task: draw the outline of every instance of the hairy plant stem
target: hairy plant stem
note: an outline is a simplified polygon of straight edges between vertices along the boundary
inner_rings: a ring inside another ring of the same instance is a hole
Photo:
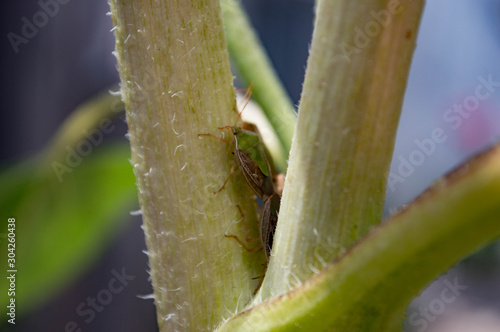
[[[500,144],[492,149],[474,158],[436,183],[408,207],[378,227],[340,257],[302,285],[282,296],[273,298],[234,317],[223,325],[218,331],[334,331],[348,331],[352,332],[381,331],[400,332],[405,310],[412,298],[434,278],[466,255],[500,237]],[[448,280],[459,288],[464,286],[456,280]]]
[[[223,237],[227,233],[244,238],[241,225],[242,217],[236,206],[241,206],[251,236],[256,217],[253,195],[238,171],[230,180],[224,190],[214,195],[227,178],[234,158],[231,154],[232,146],[210,137],[197,137],[201,133],[221,134],[217,127],[234,123],[236,118],[234,89],[218,1],[122,1],[110,0],[112,16],[115,27],[116,52],[120,74],[122,95],[126,108],[134,171],[137,181],[160,331],[189,330],[210,330],[248,302],[259,281],[251,279],[262,274],[263,253],[258,254],[245,252],[233,239]]]
[[[284,193],[273,248],[273,253],[258,301],[283,293],[311,277],[327,263],[332,261],[381,221],[387,175],[419,22],[423,1],[395,0],[359,1],[346,0],[330,1],[318,1],[315,27],[295,133],[293,140]]]

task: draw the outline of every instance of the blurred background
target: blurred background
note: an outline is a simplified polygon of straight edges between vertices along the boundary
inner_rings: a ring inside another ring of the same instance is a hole
[[[500,0],[429,0],[425,8],[405,99],[394,154],[386,200],[385,215],[389,215],[413,199],[436,179],[472,155],[500,140]],[[61,124],[79,104],[118,83],[112,28],[107,0],[72,1],[47,10],[35,0],[1,2],[2,60],[0,126],[0,170],[16,162],[29,161],[47,145]],[[74,273],[68,275],[40,297],[31,299],[27,311],[19,308],[15,329],[2,318],[0,331],[64,331],[69,326],[77,326],[84,331],[157,331],[154,303],[147,295],[152,293],[140,216],[132,212],[140,209],[133,192],[120,209],[118,220],[93,243],[85,244],[91,252],[82,262],[72,261]],[[493,244],[466,259],[434,282],[409,307],[405,331],[500,332],[500,245]],[[278,73],[294,102],[298,105],[311,36],[314,0],[243,0],[244,4]],[[109,145],[126,144],[126,124],[121,116],[112,121],[112,130],[104,134],[104,139],[82,163],[81,169]],[[128,276],[124,288],[91,314],[81,312],[89,309],[88,298],[103,296],[117,274],[124,275]],[[40,28],[26,32],[31,36],[21,41],[9,33],[21,35],[25,21],[40,20]],[[74,236],[61,243],[55,257],[77,238],[83,230],[75,230]],[[453,301],[441,298],[445,289],[455,295]],[[18,239],[23,238],[22,224],[28,220],[18,220]],[[476,97],[479,88],[490,93],[480,100]],[[28,206],[33,210],[31,223],[36,223],[36,206]],[[75,201],[70,204],[84,205],[88,196],[82,195],[82,201]],[[435,130],[443,133],[439,141],[433,140]],[[103,192],[96,191],[89,196],[98,200]],[[74,216],[68,215],[64,225],[72,222]],[[51,15],[39,16],[43,9]],[[127,181],[133,181],[131,168]],[[2,220],[9,218],[2,210]],[[44,234],[49,242],[52,234]]]

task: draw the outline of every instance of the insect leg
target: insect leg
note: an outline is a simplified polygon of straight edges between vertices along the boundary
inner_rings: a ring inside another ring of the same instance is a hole
[[[230,178],[234,172],[235,171],[235,167],[234,162],[231,167],[231,170],[229,175],[224,182],[221,188],[219,189],[215,192],[214,191],[215,196],[217,194],[224,189],[225,189],[225,187]]]
[[[258,246],[253,248],[248,248],[236,235],[228,234],[224,234],[224,236],[228,238],[232,238],[236,240],[246,251],[250,252],[254,252],[262,250],[263,248],[262,246]]]
[[[246,226],[246,220],[242,210],[240,206],[238,204],[237,207],[242,217],[242,225],[243,231],[245,238],[245,242],[249,243],[254,242],[260,241],[260,238],[249,238]],[[248,246],[235,235],[228,234],[224,234],[224,236],[230,238],[234,238],[246,251],[251,252],[255,252],[263,249],[264,248],[260,245],[256,247],[252,248],[246,247]]]
[[[198,134],[198,137],[205,136],[211,137],[226,143],[229,143],[230,141],[230,140],[222,138],[212,134],[208,133],[203,133],[205,134]]]

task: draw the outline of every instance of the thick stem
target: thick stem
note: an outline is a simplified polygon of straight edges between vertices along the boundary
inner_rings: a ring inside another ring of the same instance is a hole
[[[283,293],[311,277],[328,262],[333,260],[381,221],[386,181],[405,88],[416,37],[423,1],[396,0],[359,1],[340,0],[336,1],[319,1],[316,22],[295,135],[293,139],[289,165],[271,262],[262,289],[263,299]]]
[[[284,296],[273,298],[236,316],[221,327],[220,331],[347,331],[354,332],[377,331],[400,331],[405,309],[411,300],[426,284],[466,255],[500,237],[500,145],[475,158],[436,183],[407,208],[374,230],[332,264],[328,264],[321,272]],[[464,285],[458,280],[449,280],[456,293],[464,289]]]
[[[197,137],[201,133],[221,134],[217,127],[234,123],[236,118],[234,90],[218,1],[122,1],[112,0],[111,7],[115,30],[117,56],[121,80],[122,97],[125,103],[134,168],[143,218],[160,331],[189,330],[210,330],[247,303],[259,281],[250,279],[262,274],[263,254],[247,253],[232,239],[223,237],[226,232],[243,238],[238,205],[242,208],[248,225],[257,221],[252,194],[239,173],[235,173],[223,191],[215,195],[229,173],[234,158],[230,153],[232,146],[208,137]]]

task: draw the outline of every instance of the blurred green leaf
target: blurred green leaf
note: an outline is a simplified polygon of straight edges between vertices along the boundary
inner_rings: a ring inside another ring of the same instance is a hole
[[[106,91],[95,96],[76,108],[58,130],[53,139],[38,156],[16,164],[0,171],[0,207],[2,214],[0,237],[0,253],[5,259],[0,260],[0,268],[17,270],[15,286],[16,314],[23,313],[64,287],[95,260],[131,209],[137,205],[135,180],[130,163],[130,148],[128,144],[100,147],[105,134],[114,130],[111,119],[120,113],[123,107],[119,94],[111,94]],[[16,218],[15,267],[7,267],[7,218]],[[0,289],[9,290],[8,280],[4,277],[0,282]],[[1,304],[10,301],[6,290],[0,297]]]
[[[18,313],[24,311],[66,285],[92,262],[108,242],[111,234],[136,203],[136,187],[131,165],[128,160],[130,153],[129,147],[125,144],[99,148],[73,167],[71,171],[58,177],[53,169],[46,168],[41,172],[35,160],[10,167],[0,174],[0,207],[3,212],[1,253],[6,258],[7,246],[5,239],[7,219],[14,217],[16,221],[16,264],[17,274],[15,299]],[[0,289],[8,290],[7,279],[1,278]],[[1,259],[1,269],[6,272],[7,259]],[[7,292],[2,292],[2,304],[7,302]]]

